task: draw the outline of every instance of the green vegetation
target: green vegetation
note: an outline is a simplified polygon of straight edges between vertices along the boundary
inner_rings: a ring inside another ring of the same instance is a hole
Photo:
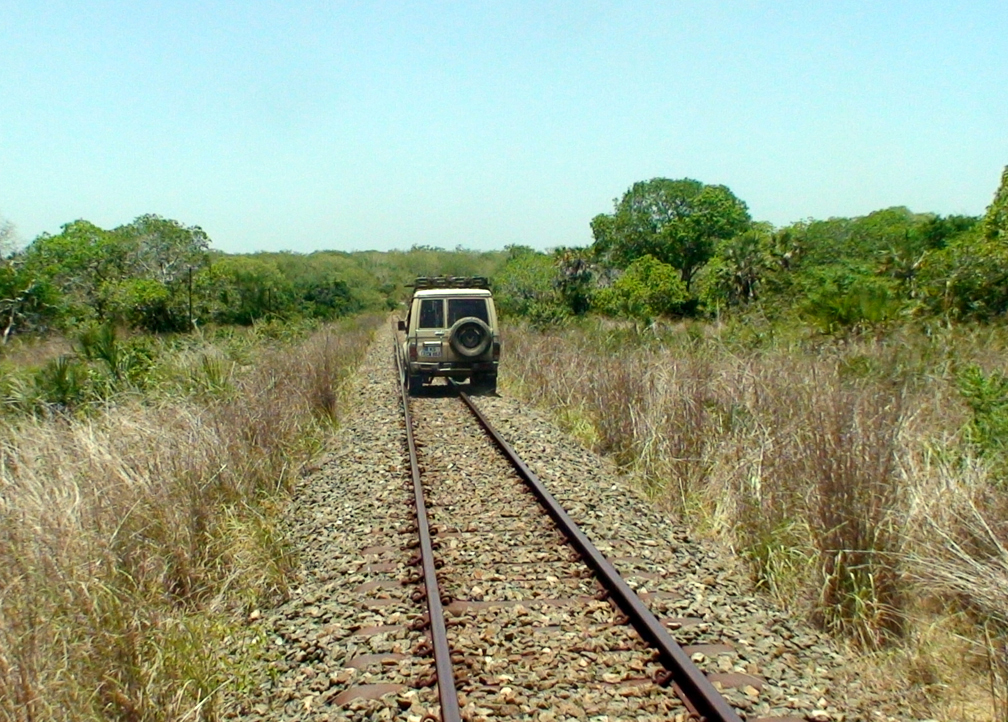
[[[247,614],[286,595],[295,563],[280,522],[295,473],[319,450],[344,409],[344,381],[361,358],[377,325],[406,297],[406,284],[421,274],[494,275],[506,254],[422,248],[402,252],[225,254],[214,251],[201,228],[147,214],[110,231],[80,219],[19,249],[12,246],[12,226],[0,222],[0,449],[0,715],[0,719],[127,720],[220,719],[220,689],[240,695],[248,677],[247,659],[218,654],[235,643]]]
[[[994,199],[983,218],[915,213],[898,206],[859,217],[801,221],[779,229],[752,219],[745,203],[724,186],[661,178],[634,183],[615,204],[613,212],[590,219],[594,242],[584,249],[561,248],[546,254],[522,245],[491,252],[415,247],[408,251],[224,254],[211,250],[209,237],[199,228],[149,214],[109,231],[82,220],[66,224],[58,235],[42,235],[23,249],[6,253],[0,266],[0,318],[4,341],[12,335],[106,324],[156,333],[188,330],[209,325],[248,325],[268,319],[335,319],[361,312],[394,309],[405,298],[407,285],[416,275],[481,275],[490,277],[504,314],[527,319],[542,328],[593,312],[634,321],[640,329],[664,318],[710,319],[740,313],[803,324],[831,337],[881,332],[904,319],[989,320],[1008,312],[1008,168]]]
[[[501,365],[504,389],[544,408],[587,445],[617,462],[656,502],[699,531],[733,548],[748,562],[754,583],[779,599],[783,607],[876,655],[880,678],[898,678],[924,719],[963,719],[960,704],[995,710],[1007,703],[1005,644],[1008,639],[1008,497],[1004,481],[1008,428],[1008,380],[1003,372],[1008,339],[1004,326],[966,325],[918,330],[906,324],[881,335],[849,336],[841,342],[801,326],[751,316],[720,324],[687,322],[644,335],[595,317],[540,331],[523,325],[509,328],[507,363]],[[969,718],[992,719],[989,711]]]
[[[965,428],[965,438],[976,452],[990,461],[997,485],[1008,492],[1008,376],[998,370],[986,375],[977,365],[969,365],[958,374],[957,387],[971,413],[971,417]]]
[[[692,525],[732,546],[747,560],[756,584],[831,632],[897,665],[924,717],[1008,720],[1008,493],[1008,336],[1008,167],[983,217],[925,215],[897,206],[859,217],[801,221],[782,228],[751,221],[744,203],[724,187],[661,178],[633,185],[610,213],[595,216],[591,247],[544,254],[525,249],[508,257],[501,273],[514,320],[501,382],[506,389],[546,408],[584,443],[612,458],[639,481],[641,488]],[[579,307],[576,313],[562,292],[572,257],[578,259]]]
[[[811,328],[824,335],[845,337],[867,333],[882,333],[905,320],[948,322],[998,319],[1008,311],[1008,169],[992,202],[983,218],[914,213],[902,206],[880,210],[861,217],[802,221],[780,228],[751,220],[746,204],[725,187],[692,180],[657,178],[636,183],[617,201],[612,214],[599,214],[591,221],[594,243],[585,249],[561,249],[550,255],[519,247],[511,248],[494,283],[509,301],[504,311],[527,318],[542,327],[592,312],[648,325],[659,319],[709,319],[741,314],[779,320]],[[669,268],[678,275],[679,287],[673,288]]]
[[[727,187],[707,185],[691,179],[673,180],[657,178],[634,184],[617,204],[613,215],[597,215],[591,222],[595,242],[593,250],[599,258],[618,268],[625,268],[638,258],[648,255],[679,270],[685,289],[690,289],[694,274],[712,257],[717,241],[730,239],[747,229],[751,220],[747,207]]]
[[[547,407],[579,438],[632,473],[656,500],[741,552],[757,586],[804,611],[823,628],[866,649],[896,654],[926,715],[953,720],[961,700],[990,699],[997,720],[1008,710],[1008,532],[1008,368],[1004,318],[1008,310],[1008,167],[984,216],[942,216],[893,207],[855,218],[810,219],[779,228],[752,220],[745,203],[724,186],[658,178],[634,184],[608,213],[591,219],[592,245],[542,252],[522,245],[491,252],[415,247],[407,251],[223,254],[200,228],[149,214],[109,231],[79,219],[14,250],[10,225],[0,222],[0,447],[0,597],[0,668],[0,718],[131,719],[216,718],[214,689],[243,680],[242,663],[205,654],[233,632],[235,613],[283,594],[293,564],[276,521],[291,477],[341,415],[341,385],[382,315],[398,307],[415,275],[490,276],[499,309],[511,324],[503,368],[505,387]],[[957,660],[950,673],[935,656]]]
[[[228,255],[211,250],[209,237],[198,227],[146,214],[127,224],[108,231],[83,220],[67,223],[58,235],[42,235],[24,248],[6,252],[0,264],[0,320],[4,342],[13,335],[62,331],[71,333],[81,326],[109,324],[152,333],[179,332],[214,325],[248,325],[270,319],[311,319],[329,321],[362,312],[394,309],[406,295],[405,286],[417,275],[445,273],[457,275],[495,275],[505,254],[419,247],[403,252],[318,252],[306,255],[289,252]]]
[[[674,314],[688,298],[688,291],[673,266],[656,259],[650,255],[644,255],[631,262],[624,273],[610,286],[599,291],[596,297],[597,307],[603,312],[651,323],[657,316]]]
[[[87,328],[69,343],[14,341],[6,347],[0,374],[0,440],[4,461],[0,469],[0,720],[131,720],[220,719],[220,690],[225,686],[240,693],[249,678],[246,659],[221,657],[250,612],[285,595],[295,562],[278,522],[295,474],[320,447],[343,407],[343,382],[360,359],[383,315],[342,320],[336,325],[276,323],[181,336],[119,335],[110,324]]]

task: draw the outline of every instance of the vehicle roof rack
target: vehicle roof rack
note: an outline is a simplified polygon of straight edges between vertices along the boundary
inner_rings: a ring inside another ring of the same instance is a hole
[[[458,277],[454,276],[424,276],[416,278],[412,286],[415,290],[450,288],[470,288],[489,289],[489,281],[487,277],[479,276]]]

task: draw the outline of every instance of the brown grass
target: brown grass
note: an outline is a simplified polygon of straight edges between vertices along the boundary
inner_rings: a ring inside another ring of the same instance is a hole
[[[356,322],[321,331],[296,344],[250,344],[245,351],[255,362],[238,370],[214,347],[179,357],[172,377],[206,381],[185,394],[180,387],[167,387],[159,397],[128,397],[90,416],[8,417],[0,427],[0,720],[151,720],[216,718],[218,689],[241,682],[241,669],[230,667],[217,653],[230,628],[233,608],[248,608],[286,593],[292,559],[275,519],[293,474],[322,440],[322,431],[338,417],[339,383],[360,358],[374,324]]]
[[[921,676],[917,699],[931,710],[963,710],[954,701],[964,679],[987,678],[988,704],[978,719],[1006,719],[1008,663],[1004,652],[1008,602],[1008,498],[991,471],[960,438],[968,415],[953,379],[957,368],[971,362],[989,370],[1002,366],[1008,339],[996,329],[930,329],[929,336],[902,330],[885,339],[854,339],[838,344],[748,329],[684,326],[660,338],[589,326],[545,334],[511,328],[502,380],[508,389],[543,403],[594,449],[611,455],[662,504],[733,547],[749,561],[755,583],[793,608],[796,598],[808,619],[864,648],[902,654],[909,680],[915,667],[931,671]],[[957,629],[948,639],[969,639],[974,652],[951,670],[930,665],[936,636],[922,631],[936,626]]]

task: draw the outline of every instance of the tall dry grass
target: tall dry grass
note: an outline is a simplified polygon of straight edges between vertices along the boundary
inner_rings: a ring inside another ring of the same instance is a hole
[[[236,362],[234,344],[191,346],[166,360],[161,385],[144,393],[121,394],[93,412],[5,416],[0,423],[0,720],[215,720],[219,689],[241,683],[240,660],[226,660],[218,653],[231,629],[234,608],[247,608],[286,593],[293,558],[276,521],[291,479],[338,415],[340,383],[361,358],[377,318],[326,328],[296,342],[246,341]]]
[[[964,662],[972,675],[988,674],[994,719],[1006,719],[1006,640],[1008,599],[1008,494],[994,462],[982,458],[965,440],[971,414],[957,386],[958,370],[971,363],[991,371],[1003,366],[1006,335],[989,329],[931,329],[929,334],[906,330],[885,337],[834,343],[774,332],[687,324],[659,338],[590,324],[561,332],[539,333],[520,328],[510,329],[502,382],[511,390],[548,407],[590,446],[613,457],[658,501],[733,546],[749,561],[756,584],[834,633],[869,650],[903,648],[911,655],[920,629],[955,617],[957,638],[969,637],[976,653]],[[920,653],[930,687],[961,684],[961,672],[940,670]]]

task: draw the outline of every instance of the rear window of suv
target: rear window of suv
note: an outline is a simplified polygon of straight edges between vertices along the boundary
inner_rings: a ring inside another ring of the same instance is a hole
[[[420,304],[418,328],[444,328],[444,305],[442,299],[423,299]]]
[[[470,317],[474,317],[479,319],[489,325],[489,319],[486,301],[484,298],[450,298],[447,300],[448,308],[448,320],[447,324],[449,327],[462,318]]]
[[[444,311],[445,299],[421,299],[418,328],[444,328],[449,327],[462,318],[475,317],[489,325],[490,322],[485,298],[448,298],[447,303],[447,323],[445,323]]]

